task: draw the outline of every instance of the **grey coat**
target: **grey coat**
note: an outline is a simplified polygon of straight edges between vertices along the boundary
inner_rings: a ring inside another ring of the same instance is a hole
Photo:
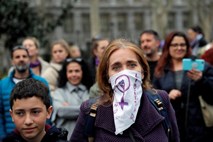
[[[56,127],[60,128],[64,128],[68,130],[68,137],[69,139],[71,135],[74,128],[80,111],[80,107],[81,103],[89,98],[89,95],[87,90],[85,86],[81,84],[78,86],[74,86],[67,82],[65,86],[65,87],[56,89],[52,96],[53,98],[53,111],[52,120]],[[78,92],[75,92],[76,88],[78,88]]]

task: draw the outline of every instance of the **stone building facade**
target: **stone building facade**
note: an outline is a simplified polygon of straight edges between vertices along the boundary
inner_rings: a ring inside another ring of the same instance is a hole
[[[55,28],[55,30],[47,35],[50,42],[54,40],[63,38],[70,43],[77,44],[82,50],[87,58],[90,54],[90,47],[91,39],[95,36],[91,34],[95,32],[92,30],[97,30],[95,37],[99,36],[104,37],[111,39],[118,38],[128,38],[136,42],[138,42],[139,35],[143,30],[152,28],[160,33],[162,39],[165,34],[172,30],[179,30],[184,31],[190,26],[195,24],[198,20],[196,16],[189,9],[186,4],[184,0],[160,0],[162,5],[155,4],[158,0],[30,0],[26,0],[29,4],[30,7],[37,9],[39,14],[43,14],[46,21],[50,21],[59,16],[62,12],[62,7],[66,7],[68,5],[72,6],[71,7],[65,17],[61,21],[62,25]],[[160,22],[162,17],[157,15],[153,18],[154,13],[161,15],[166,13],[166,22],[167,26],[163,29],[159,26],[163,25]],[[91,14],[96,12],[91,10],[91,7],[98,11],[97,15],[99,19],[91,20]],[[97,3],[98,7],[94,7],[94,2]],[[94,27],[98,27],[98,29],[94,29]],[[48,50],[44,51],[42,52],[47,52]],[[8,65],[8,63],[4,63],[4,64]],[[91,28],[93,24],[93,29]],[[170,2],[170,5],[167,4]]]
[[[33,7],[42,7],[42,12],[46,15],[46,20],[50,20],[61,13],[61,7],[65,6],[69,4],[73,6],[69,12],[63,20],[63,24],[55,29],[54,33],[50,33],[50,40],[54,40],[59,38],[63,38],[69,42],[73,42],[80,46],[83,50],[87,50],[87,44],[91,41],[92,37],[91,24],[97,24],[96,21],[91,21],[91,1],[95,1],[99,2],[99,18],[100,16],[99,24],[100,28],[98,36],[106,37],[111,39],[120,37],[129,38],[133,40],[137,41],[140,33],[145,29],[153,28],[152,17],[153,12],[153,8],[149,8],[152,6],[149,0],[44,0],[33,0],[30,5]],[[197,19],[193,17],[192,13],[187,9],[183,0],[175,0],[172,4],[167,16],[167,27],[165,33],[175,29],[178,30],[184,30],[190,26],[194,23],[196,23]],[[162,37],[163,35],[160,30],[156,28],[156,29]]]

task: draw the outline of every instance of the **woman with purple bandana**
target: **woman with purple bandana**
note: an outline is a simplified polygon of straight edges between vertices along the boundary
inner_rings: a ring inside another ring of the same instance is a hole
[[[111,142],[115,141],[120,142],[168,142],[169,138],[165,132],[163,125],[164,118],[153,106],[147,97],[148,91],[155,91],[150,84],[150,80],[149,67],[142,50],[135,44],[125,39],[118,39],[111,42],[107,47],[103,55],[98,68],[97,76],[97,80],[99,87],[103,94],[97,99],[95,103],[98,107],[94,124],[94,130],[93,141],[96,142],[104,141]],[[90,112],[90,99],[81,105],[81,111],[78,118],[77,123],[70,140],[72,142],[88,142],[88,137],[85,133],[85,126],[87,122],[86,118]],[[169,100],[168,95],[165,91],[158,91],[164,103],[164,107],[166,108],[171,125],[171,137],[170,141],[175,142],[179,142],[179,134],[176,121],[175,113]]]

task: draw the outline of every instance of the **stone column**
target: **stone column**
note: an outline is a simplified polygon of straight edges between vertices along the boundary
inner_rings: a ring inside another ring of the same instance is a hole
[[[96,37],[100,35],[100,21],[99,6],[99,0],[91,0],[90,3],[91,1],[90,10],[90,15],[91,31],[91,35],[92,39],[94,37]]]

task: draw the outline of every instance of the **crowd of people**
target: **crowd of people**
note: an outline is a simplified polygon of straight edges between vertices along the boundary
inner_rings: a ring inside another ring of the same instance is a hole
[[[207,41],[202,30],[199,26],[189,27],[188,32],[174,31],[168,33],[164,39],[161,39],[158,33],[153,29],[143,30],[139,36],[139,44],[129,40],[119,38],[111,40],[107,38],[100,38],[91,40],[92,44],[91,59],[84,59],[80,49],[77,45],[69,45],[66,41],[62,39],[54,41],[51,45],[51,58],[50,62],[45,61],[39,54],[40,45],[38,40],[34,37],[27,37],[22,41],[22,45],[15,46],[11,51],[11,56],[12,66],[8,71],[8,75],[0,80],[0,142],[11,142],[15,141],[26,142],[55,141],[86,142],[98,142],[102,141],[113,142],[140,142],[144,141],[153,142],[212,142],[213,127],[206,126],[203,117],[199,100],[199,95],[208,103],[213,105],[213,44]],[[199,70],[194,66],[188,70],[183,69],[183,59],[187,58],[193,60],[200,59],[204,59],[204,66],[203,70]]]

